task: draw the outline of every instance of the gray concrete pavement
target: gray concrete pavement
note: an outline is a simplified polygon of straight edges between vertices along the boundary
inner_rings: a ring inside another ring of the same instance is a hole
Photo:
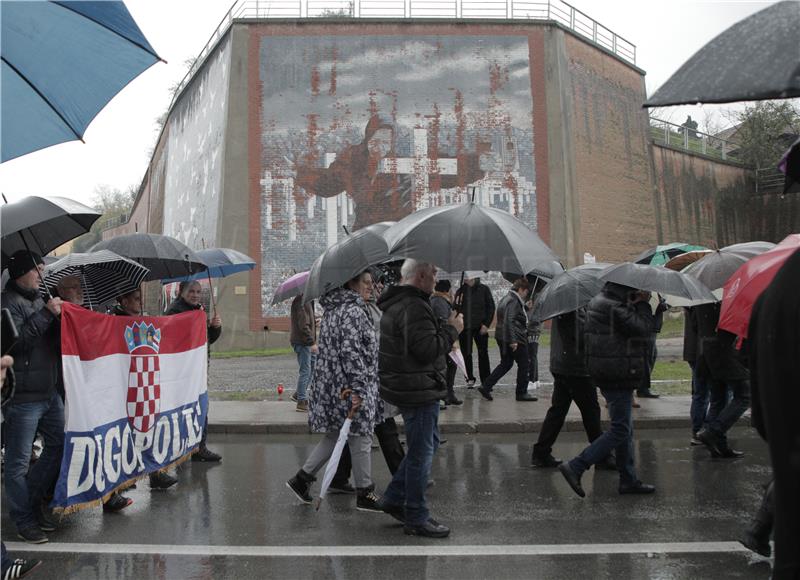
[[[768,579],[769,561],[747,552],[734,542],[756,506],[770,470],[767,449],[751,430],[736,428],[731,441],[747,455],[739,461],[712,460],[704,449],[690,447],[684,430],[643,430],[636,432],[636,459],[641,479],[658,487],[653,496],[618,496],[616,473],[589,471],[584,476],[587,498],[577,498],[557,471],[529,468],[531,434],[451,435],[434,460],[429,502],[434,516],[452,527],[450,539],[432,540],[405,536],[397,523],[386,515],[356,512],[353,496],[328,496],[319,511],[299,503],[284,485],[318,439],[308,435],[211,435],[211,446],[225,457],[220,465],[189,463],[178,469],[179,484],[168,491],[152,492],[144,482],[128,493],[135,503],[119,514],[103,514],[97,507],[67,517],[45,546],[19,544],[4,512],[1,536],[15,555],[40,558],[45,562],[34,578],[76,579],[157,578],[163,579],[336,578],[545,578],[604,579],[641,578]],[[567,458],[579,452],[585,443],[581,433],[562,433],[554,454]],[[381,490],[390,477],[379,451],[373,453],[373,478]]]

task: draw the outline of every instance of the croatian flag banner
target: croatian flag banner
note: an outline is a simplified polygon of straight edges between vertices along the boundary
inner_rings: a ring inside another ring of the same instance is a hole
[[[96,503],[140,477],[186,459],[199,444],[207,413],[207,336],[205,315],[201,310],[165,317],[130,317],[99,314],[71,304],[64,304],[62,308],[61,337],[63,373],[66,398],[65,442],[61,468],[53,504],[56,510],[71,512]]]

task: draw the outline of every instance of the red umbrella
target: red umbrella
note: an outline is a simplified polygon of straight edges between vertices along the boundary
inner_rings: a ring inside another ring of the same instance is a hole
[[[800,234],[792,234],[786,238],[774,248],[749,260],[738,269],[725,284],[718,328],[728,331],[742,338],[746,338],[748,334],[748,325],[754,303],[760,295],[769,285],[778,271],[790,256],[800,248]]]

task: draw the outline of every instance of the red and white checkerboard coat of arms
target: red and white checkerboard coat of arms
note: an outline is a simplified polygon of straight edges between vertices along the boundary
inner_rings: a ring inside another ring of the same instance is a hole
[[[154,427],[160,411],[160,366],[158,352],[160,340],[160,329],[156,329],[153,325],[141,322],[125,328],[125,337],[128,348],[131,353],[127,395],[127,412],[129,424],[136,430],[145,433]]]

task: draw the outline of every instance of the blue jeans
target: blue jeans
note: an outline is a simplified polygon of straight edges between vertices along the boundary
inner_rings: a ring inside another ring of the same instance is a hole
[[[406,438],[406,455],[394,475],[382,498],[383,503],[390,506],[405,506],[405,523],[412,526],[423,525],[431,518],[426,505],[425,492],[430,474],[432,459],[439,442],[438,425],[439,403],[435,402],[424,406],[411,408],[405,407],[400,409],[403,415]]]
[[[612,451],[616,451],[616,462],[620,477],[620,486],[633,485],[638,481],[634,465],[632,411],[633,391],[628,389],[601,389],[602,394],[608,404],[608,411],[611,423],[610,428],[597,438],[576,457],[569,462],[569,467],[579,476],[591,466],[603,461]]]
[[[297,356],[299,367],[299,375],[296,389],[298,401],[306,400],[307,396],[306,391],[313,375],[313,371],[316,357],[311,351],[311,347],[297,344],[291,344]]]
[[[710,387],[708,379],[699,376],[694,365],[692,367],[692,398],[690,410],[690,415],[693,433],[696,433],[702,429],[708,417],[710,419],[709,405]]]
[[[51,487],[59,473],[61,463],[64,440],[64,407],[60,396],[54,392],[49,400],[26,403],[12,403],[5,416],[6,440],[6,448],[5,483],[10,515],[18,530],[38,525],[34,510],[41,503],[43,496]],[[30,467],[32,447],[37,431],[41,433],[44,439],[44,449],[39,459]]]
[[[710,395],[711,401],[709,415],[713,413],[713,417],[707,418],[708,429],[718,436],[724,439],[727,432],[738,420],[750,406],[750,386],[749,381],[745,380],[724,381],[710,380]],[[732,397],[728,398],[728,390],[732,392]]]

